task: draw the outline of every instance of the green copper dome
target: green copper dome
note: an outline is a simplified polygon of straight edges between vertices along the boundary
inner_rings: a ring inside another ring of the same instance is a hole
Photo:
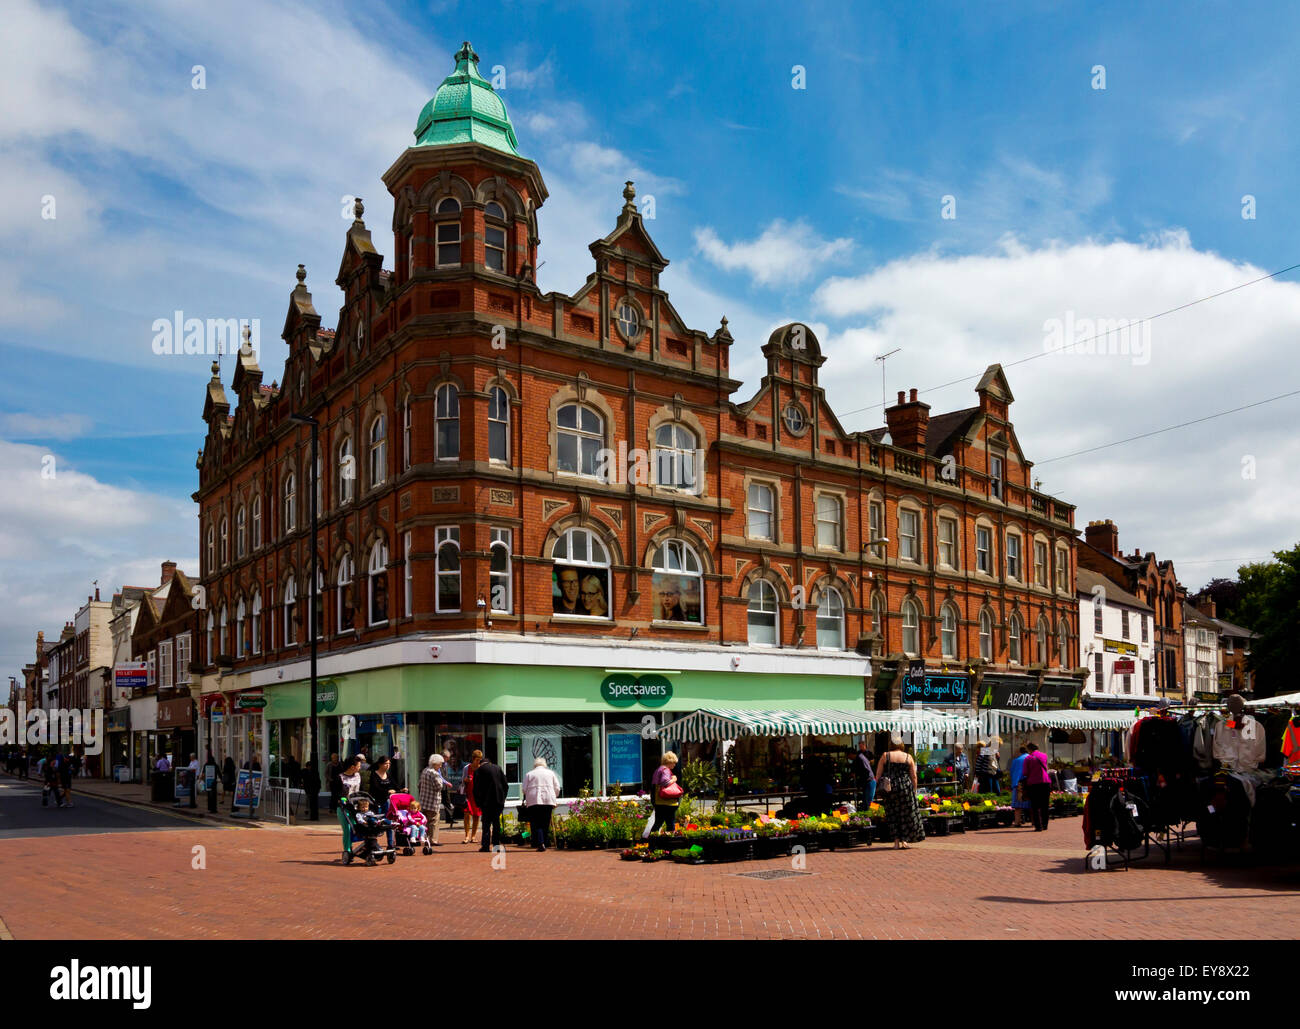
[[[518,143],[503,102],[486,79],[480,75],[477,67],[479,58],[467,40],[455,55],[456,69],[442,82],[435,95],[421,111],[415,132],[417,146],[431,146],[475,142],[509,154],[518,155]]]

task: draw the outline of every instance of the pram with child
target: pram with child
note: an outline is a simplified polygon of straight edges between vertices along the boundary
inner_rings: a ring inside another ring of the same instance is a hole
[[[396,824],[396,846],[401,848],[404,857],[413,855],[415,846],[421,846],[424,855],[432,855],[433,849],[429,837],[427,816],[422,812],[420,802],[410,794],[402,792],[390,794],[387,815],[388,819]]]
[[[375,802],[368,794],[355,793],[340,800],[339,815],[345,829],[343,860],[344,864],[349,864],[360,856],[369,867],[375,865],[380,858],[385,858],[390,865],[396,861],[396,849],[394,845],[394,833],[398,828],[398,823],[374,811]],[[382,845],[379,838],[381,834],[385,836],[386,845]]]

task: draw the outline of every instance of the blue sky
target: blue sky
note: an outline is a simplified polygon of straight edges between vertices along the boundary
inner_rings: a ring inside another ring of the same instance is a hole
[[[1045,320],[1067,311],[1091,318],[1140,318],[1300,261],[1294,232],[1300,8],[1285,4],[1184,5],[1070,4],[786,4],[442,3],[406,6],[202,4],[73,5],[17,0],[1,50],[0,188],[10,200],[0,215],[0,349],[7,373],[0,381],[0,595],[25,613],[0,632],[0,664],[27,661],[30,637],[71,617],[89,582],[155,581],[160,559],[195,566],[194,465],[209,358],[156,357],[149,346],[156,317],[259,317],[266,378],[282,373],[280,327],[300,260],[327,325],[339,306],[334,277],[345,231],[341,198],[360,192],[378,248],[391,255],[390,208],[379,177],[411,139],[417,113],[448,71],[461,40],[473,40],[484,75],[505,68],[505,98],[524,154],[537,160],[553,195],[541,211],[542,288],[574,292],[588,271],[587,244],[614,225],[624,178],[656,197],[651,232],[672,263],[663,281],[687,321],[710,332],[725,313],[739,342],[732,356],[744,400],[762,372],[758,349],[773,326],[796,318],[817,328],[828,356],[823,385],[850,430],[880,424],[877,353],[891,348],[889,391],[919,386],[936,412],[970,405],[973,381],[930,393],[928,387],[1042,350]],[[1300,387],[1293,351],[1300,292],[1295,273],[1155,323],[1150,360],[1062,354],[1009,369],[1017,428],[1030,457],[1042,460]],[[1042,467],[1044,487],[1079,505],[1079,519],[1114,517],[1123,544],[1174,558],[1189,586],[1294,542],[1295,398],[1146,442]],[[54,486],[36,477],[46,453],[68,474]],[[41,218],[42,197],[56,197],[57,218]],[[955,197],[956,219],[940,217],[944,195]],[[206,89],[192,89],[192,66],[204,66]],[[1242,219],[1243,195],[1255,196],[1256,218]],[[1104,65],[1106,89],[1092,89],[1094,65]],[[807,89],[792,89],[793,66],[803,66]]]

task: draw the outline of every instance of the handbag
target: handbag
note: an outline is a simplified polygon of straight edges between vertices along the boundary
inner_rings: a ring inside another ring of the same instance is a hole
[[[682,796],[684,791],[678,783],[673,782],[659,788],[659,799],[678,799]]]

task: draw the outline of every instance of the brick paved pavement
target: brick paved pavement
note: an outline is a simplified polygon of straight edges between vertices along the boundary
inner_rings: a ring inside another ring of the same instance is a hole
[[[369,935],[381,910],[387,936],[444,936],[450,926],[459,937],[1009,938],[1014,934],[1056,938],[1286,938],[1300,915],[1300,868],[1201,867],[1194,843],[1167,868],[1159,856],[1131,871],[1083,872],[1078,818],[1053,822],[1046,835],[1008,829],[930,840],[905,853],[882,847],[806,856],[808,875],[766,883],[737,873],[790,867],[775,861],[694,867],[621,862],[613,853],[508,850],[505,870],[496,870],[476,849],[451,842],[428,857],[400,858],[395,866],[341,866],[337,827],[233,828],[0,841],[5,886],[0,899],[0,918],[16,938],[310,938]],[[206,846],[206,870],[191,869],[191,846]]]

